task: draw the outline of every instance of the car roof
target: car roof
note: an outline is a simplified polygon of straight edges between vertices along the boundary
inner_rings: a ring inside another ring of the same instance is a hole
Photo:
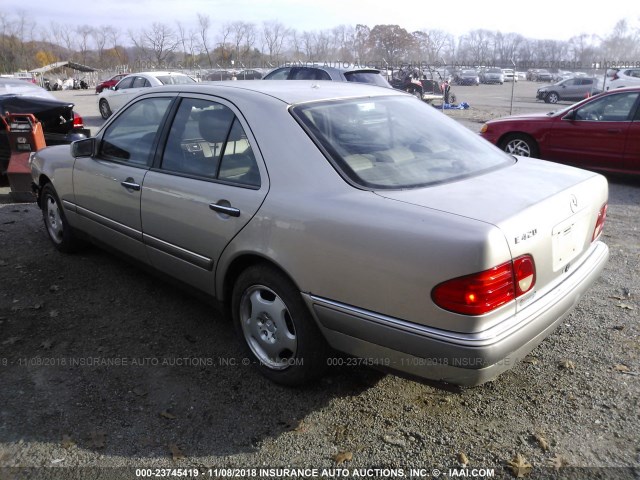
[[[317,63],[307,63],[305,64],[295,64],[278,67],[271,71],[275,71],[284,68],[304,68],[326,70],[324,71],[331,72],[349,73],[354,72],[368,72],[379,73],[382,71],[376,68],[363,66],[350,66],[346,67],[342,66],[330,66],[324,65]]]
[[[37,85],[27,81],[15,78],[0,77],[0,95],[18,95],[33,96],[50,99],[55,99],[55,97],[49,92]]]
[[[162,71],[148,71],[146,72],[137,72],[128,74],[127,76],[146,75],[154,77],[162,76],[167,75],[173,75],[188,76],[185,74],[180,72]]]
[[[184,92],[196,92],[200,93],[236,95],[242,97],[248,97],[263,94],[291,105],[308,102],[349,98],[376,97],[385,96],[406,96],[407,94],[401,91],[378,86],[354,82],[339,82],[304,80],[295,81],[281,80],[254,80],[250,81],[205,81],[197,84],[164,86],[149,89],[149,93],[154,91],[161,92],[173,91]]]

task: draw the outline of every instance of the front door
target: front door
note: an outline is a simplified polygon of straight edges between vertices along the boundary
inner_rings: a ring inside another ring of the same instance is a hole
[[[171,97],[143,99],[132,105],[115,118],[98,139],[99,149],[97,156],[76,158],[73,174],[73,183],[78,221],[82,224],[82,228],[100,240],[139,259],[145,259],[146,255],[142,240],[140,213],[141,186],[151,164],[159,130],[172,99]]]
[[[620,92],[620,93],[598,97],[578,108],[573,119],[566,119],[558,120],[549,134],[549,148],[547,158],[565,163],[574,163],[589,168],[618,168],[624,164],[624,155],[631,118],[639,95],[637,92]]]

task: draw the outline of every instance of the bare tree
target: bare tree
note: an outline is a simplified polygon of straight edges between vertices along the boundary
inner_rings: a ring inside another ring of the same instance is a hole
[[[368,58],[370,29],[367,25],[357,24],[355,28],[354,37],[354,47],[356,59],[361,62],[365,61]]]
[[[255,41],[255,26],[254,24],[241,21],[237,21],[227,25],[231,34],[231,40],[234,46],[235,60],[241,60],[252,47]]]
[[[257,33],[255,24],[251,23],[246,23],[245,26],[244,40],[239,60],[242,61],[246,61],[251,54],[254,48]]]
[[[421,61],[425,61],[430,64],[438,63],[445,57],[451,55],[450,47],[453,42],[453,36],[445,31],[434,29],[422,30],[412,33],[416,41],[416,45]]]
[[[208,61],[209,66],[213,67],[212,59],[210,53],[209,40],[210,20],[210,16],[198,13],[197,15],[198,19],[198,32],[201,51],[203,51]]]
[[[288,32],[287,28],[281,22],[274,20],[263,22],[262,35],[264,45],[268,55],[268,60],[278,62],[279,57],[286,37]]]
[[[493,46],[495,33],[485,29],[477,29],[471,31],[460,39],[458,55],[461,56],[462,62],[471,65],[491,65],[495,63],[493,56]]]
[[[179,42],[172,28],[165,24],[154,22],[150,29],[141,31],[138,37],[130,33],[130,38],[142,53],[155,63],[157,67],[163,66],[178,47]]]
[[[107,41],[110,46],[110,50],[108,51],[109,63],[113,62],[114,63],[122,67],[126,63],[125,61],[127,57],[125,52],[122,47],[119,46],[120,35],[121,37],[120,31],[116,28],[112,26],[107,26],[105,29],[105,33]]]
[[[89,49],[89,39],[93,33],[93,28],[87,25],[83,25],[76,28],[75,31],[78,37],[78,42],[80,53],[81,63],[86,65],[87,61],[87,53]]]
[[[289,44],[292,56],[291,57],[292,60],[297,61],[301,59],[303,55],[302,50],[302,45],[301,47],[302,42],[301,37],[299,33],[296,29],[290,29],[288,36]]]
[[[94,42],[98,59],[98,63],[102,66],[105,47],[107,42],[109,28],[112,28],[106,25],[102,25],[98,27],[93,29],[92,34],[93,42]]]
[[[233,48],[231,46],[227,47],[227,40],[232,36],[233,30],[233,24],[227,23],[222,26],[220,33],[220,40],[218,50],[218,55],[221,61],[225,63],[230,59]]]
[[[355,31],[354,27],[346,25],[339,25],[331,30],[331,49],[332,53],[338,60],[346,62],[352,62],[355,58]]]
[[[177,39],[182,49],[182,54],[184,58],[184,64],[185,68],[189,68],[190,63],[193,67],[194,62],[193,59],[194,58],[195,46],[197,42],[197,38],[196,33],[192,30],[186,31],[182,24],[180,22],[176,22],[177,35]]]

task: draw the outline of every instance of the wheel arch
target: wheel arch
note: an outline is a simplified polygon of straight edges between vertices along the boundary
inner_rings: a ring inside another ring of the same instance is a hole
[[[43,187],[47,184],[52,182],[52,181],[47,174],[41,173],[38,178],[37,189],[37,198],[36,202],[39,208],[42,208],[41,199],[41,192]]]
[[[531,134],[523,131],[516,130],[512,131],[509,131],[500,136],[497,143],[498,147],[502,147],[507,138],[517,135],[524,136],[530,138],[535,144],[539,146],[539,142],[537,138]]]
[[[277,270],[287,277],[288,280],[299,290],[298,285],[288,272],[278,264],[272,260],[264,256],[257,253],[246,253],[236,256],[227,267],[224,272],[222,281],[220,285],[221,289],[218,299],[228,308],[230,308],[234,285],[243,271],[255,265],[262,264],[267,265]]]
[[[507,132],[500,137],[497,142],[497,146],[504,151],[504,146],[510,137],[519,136],[525,137],[531,140],[538,156],[542,155],[541,154],[541,144],[538,138],[530,133],[525,132],[517,130],[518,131],[511,131]]]

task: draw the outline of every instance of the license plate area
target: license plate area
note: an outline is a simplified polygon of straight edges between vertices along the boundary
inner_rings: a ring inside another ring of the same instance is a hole
[[[552,234],[553,271],[559,271],[580,254],[584,250],[589,222],[588,213],[584,210],[575,214],[566,220],[553,227]]]

